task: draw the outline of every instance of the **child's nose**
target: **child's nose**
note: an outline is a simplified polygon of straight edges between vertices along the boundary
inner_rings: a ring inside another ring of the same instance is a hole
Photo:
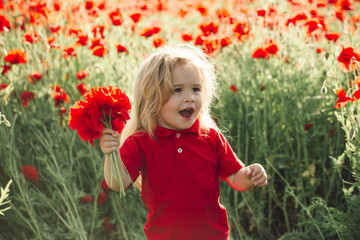
[[[194,102],[195,100],[194,95],[191,93],[187,93],[184,98],[185,102]]]

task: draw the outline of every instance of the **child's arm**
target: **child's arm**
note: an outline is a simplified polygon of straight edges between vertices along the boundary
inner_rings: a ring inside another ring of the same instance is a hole
[[[253,186],[257,186],[262,187],[267,185],[267,175],[263,167],[259,164],[253,164],[246,167],[241,168],[240,170],[232,175],[228,176],[226,180],[230,186],[236,190],[241,191],[245,191],[250,190]]]
[[[111,159],[110,154],[115,151],[119,151],[120,141],[120,137],[119,133],[111,129],[107,128],[105,128],[102,133],[102,134],[100,138],[100,147],[103,153],[105,154],[104,171],[105,180],[108,185],[112,190],[116,191],[120,191],[120,188],[118,179],[113,178],[112,181],[113,185],[111,185]],[[118,166],[120,166],[120,171],[125,190],[131,184],[131,180],[127,173],[126,172],[123,166],[120,162],[118,162]]]

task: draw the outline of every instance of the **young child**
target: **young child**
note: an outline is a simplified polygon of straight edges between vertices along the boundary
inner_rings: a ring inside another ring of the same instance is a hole
[[[224,137],[210,116],[210,109],[216,86],[216,79],[213,65],[202,51],[189,45],[181,45],[170,48],[164,48],[148,57],[141,66],[135,80],[133,88],[133,102],[131,116],[122,134],[120,151],[121,157],[131,177],[129,178],[122,166],[120,169],[125,187],[129,187],[141,174],[141,197],[149,213],[144,230],[147,238],[156,240],[169,239],[184,239],[188,240],[219,239],[224,240],[229,238],[229,229],[226,210],[219,202],[220,191],[219,186],[219,178],[227,181],[230,186],[236,190],[243,191],[249,190],[254,186],[267,186],[267,176],[263,167],[259,164],[253,164],[246,167],[237,157]],[[110,152],[119,151],[120,137],[118,133],[110,129],[104,129],[100,141],[101,150],[105,155],[104,171],[106,183],[111,184]],[[110,188],[119,192],[119,186],[115,180]]]

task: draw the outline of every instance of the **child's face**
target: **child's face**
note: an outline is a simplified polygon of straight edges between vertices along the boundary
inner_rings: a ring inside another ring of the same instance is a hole
[[[170,129],[178,130],[182,130],[191,127],[198,117],[202,106],[202,96],[203,86],[199,70],[193,66],[179,66],[174,69],[172,76],[172,83],[174,91],[173,95],[170,98],[167,103],[161,107],[158,119],[158,124],[162,127]]]

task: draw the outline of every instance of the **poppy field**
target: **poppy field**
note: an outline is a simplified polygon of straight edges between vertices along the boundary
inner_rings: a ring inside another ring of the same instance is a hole
[[[131,99],[132,82],[138,67],[147,56],[159,47],[179,43],[188,43],[203,49],[215,63],[219,84],[218,95],[212,107],[212,114],[238,156],[245,164],[258,163],[263,165],[268,175],[268,186],[238,193],[221,181],[221,203],[227,208],[231,239],[360,239],[360,135],[360,0],[247,0],[188,0],[176,1],[152,0],[148,1],[98,0],[75,1],[57,0],[0,0],[0,239],[117,239],[136,240],[145,238],[143,230],[147,215],[138,189],[129,189],[121,199],[119,193],[110,191],[104,180],[103,169],[104,158],[97,140],[92,143],[83,140],[68,125],[70,109],[76,101],[82,100],[93,87],[118,87]]]

